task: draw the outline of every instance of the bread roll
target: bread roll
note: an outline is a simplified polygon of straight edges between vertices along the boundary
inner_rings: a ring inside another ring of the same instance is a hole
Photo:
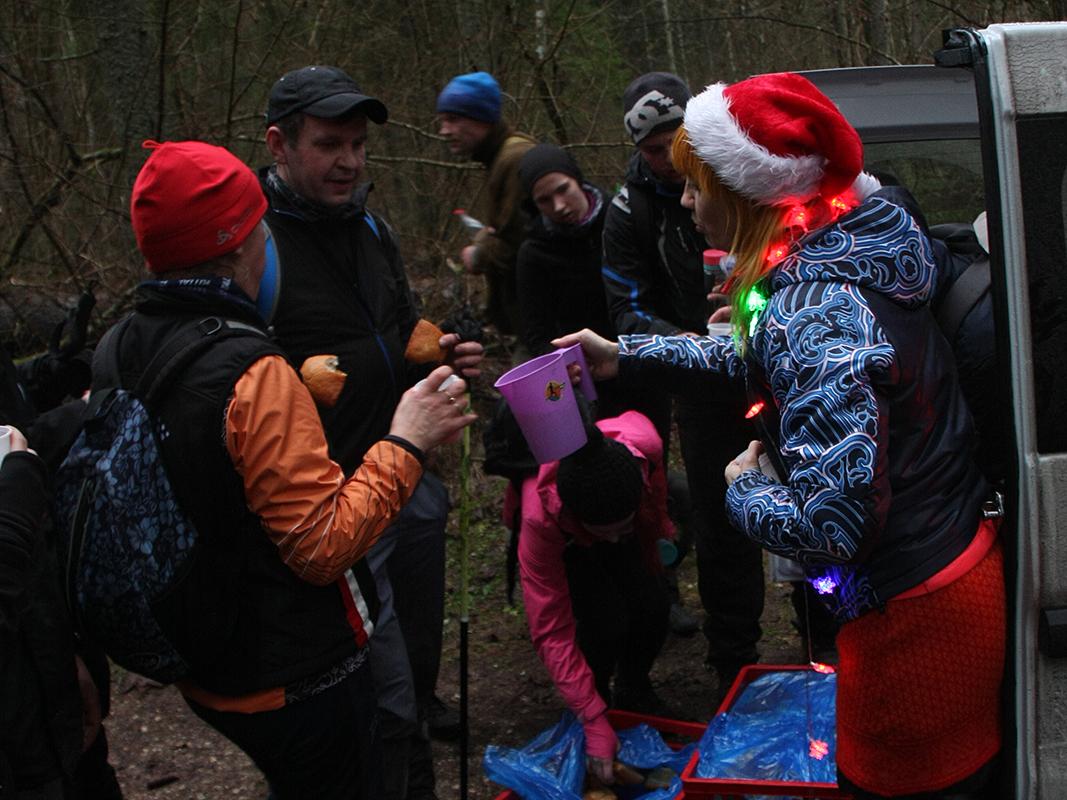
[[[339,369],[339,363],[336,355],[314,355],[305,360],[299,369],[302,379],[316,403],[331,409],[336,403],[340,395],[348,375]]]
[[[421,364],[432,363],[439,364],[443,362],[447,354],[446,350],[439,346],[439,340],[444,334],[437,326],[425,319],[419,319],[410,337],[403,357],[412,363]]]

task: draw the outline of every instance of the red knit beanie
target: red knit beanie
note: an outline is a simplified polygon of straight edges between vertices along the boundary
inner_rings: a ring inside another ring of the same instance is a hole
[[[224,148],[197,141],[159,143],[147,140],[142,146],[153,151],[136,178],[131,198],[131,219],[138,245],[149,271],[157,273],[194,266],[221,256],[239,247],[259,222],[266,210],[267,203],[256,176],[246,165]]]
[[[720,83],[708,87],[688,102],[684,120],[687,136],[698,156],[709,165],[724,184],[741,195],[764,205],[784,205],[807,201],[819,195],[829,200],[850,187],[863,168],[863,148],[859,135],[834,104],[806,78],[792,73],[776,73],[753,77],[728,86]]]

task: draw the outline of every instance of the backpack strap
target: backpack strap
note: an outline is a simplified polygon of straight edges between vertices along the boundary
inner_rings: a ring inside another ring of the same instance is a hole
[[[990,260],[988,256],[975,259],[953,283],[944,296],[936,315],[938,323],[948,341],[954,342],[963,320],[989,290],[991,285],[991,275]]]
[[[369,211],[364,211],[364,220],[377,239],[381,242],[382,236],[376,221]]]
[[[255,335],[266,338],[266,333],[255,326],[241,322],[217,317],[208,317],[183,326],[166,341],[144,369],[132,391],[152,411],[158,399],[198,356],[217,342],[230,337]],[[108,331],[101,340],[94,354],[92,370],[95,388],[91,395],[86,417],[91,419],[115,389],[124,388],[118,357],[121,339],[132,320],[132,315]]]

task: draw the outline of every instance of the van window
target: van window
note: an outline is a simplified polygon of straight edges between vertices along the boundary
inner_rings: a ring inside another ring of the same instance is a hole
[[[975,139],[940,139],[896,142],[879,142],[865,144],[865,169],[875,174],[889,174],[913,193],[931,226],[946,223],[968,223],[973,221],[984,208],[982,161],[979,141]]]

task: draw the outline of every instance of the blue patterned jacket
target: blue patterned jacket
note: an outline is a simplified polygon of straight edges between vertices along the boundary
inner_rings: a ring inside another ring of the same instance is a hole
[[[918,224],[903,208],[874,197],[833,224],[806,237],[763,281],[770,299],[756,321],[746,357],[741,358],[731,337],[702,338],[639,336],[620,337],[621,371],[666,376],[681,369],[719,373],[762,385],[778,413],[770,435],[786,471],[781,484],[754,469],[744,472],[729,488],[726,503],[731,522],[766,549],[801,562],[813,583],[841,621],[852,619],[925,580],[953,561],[973,539],[987,487],[972,459],[974,440],[970,417],[960,393],[952,354],[927,306],[937,282],[931,245]]]

